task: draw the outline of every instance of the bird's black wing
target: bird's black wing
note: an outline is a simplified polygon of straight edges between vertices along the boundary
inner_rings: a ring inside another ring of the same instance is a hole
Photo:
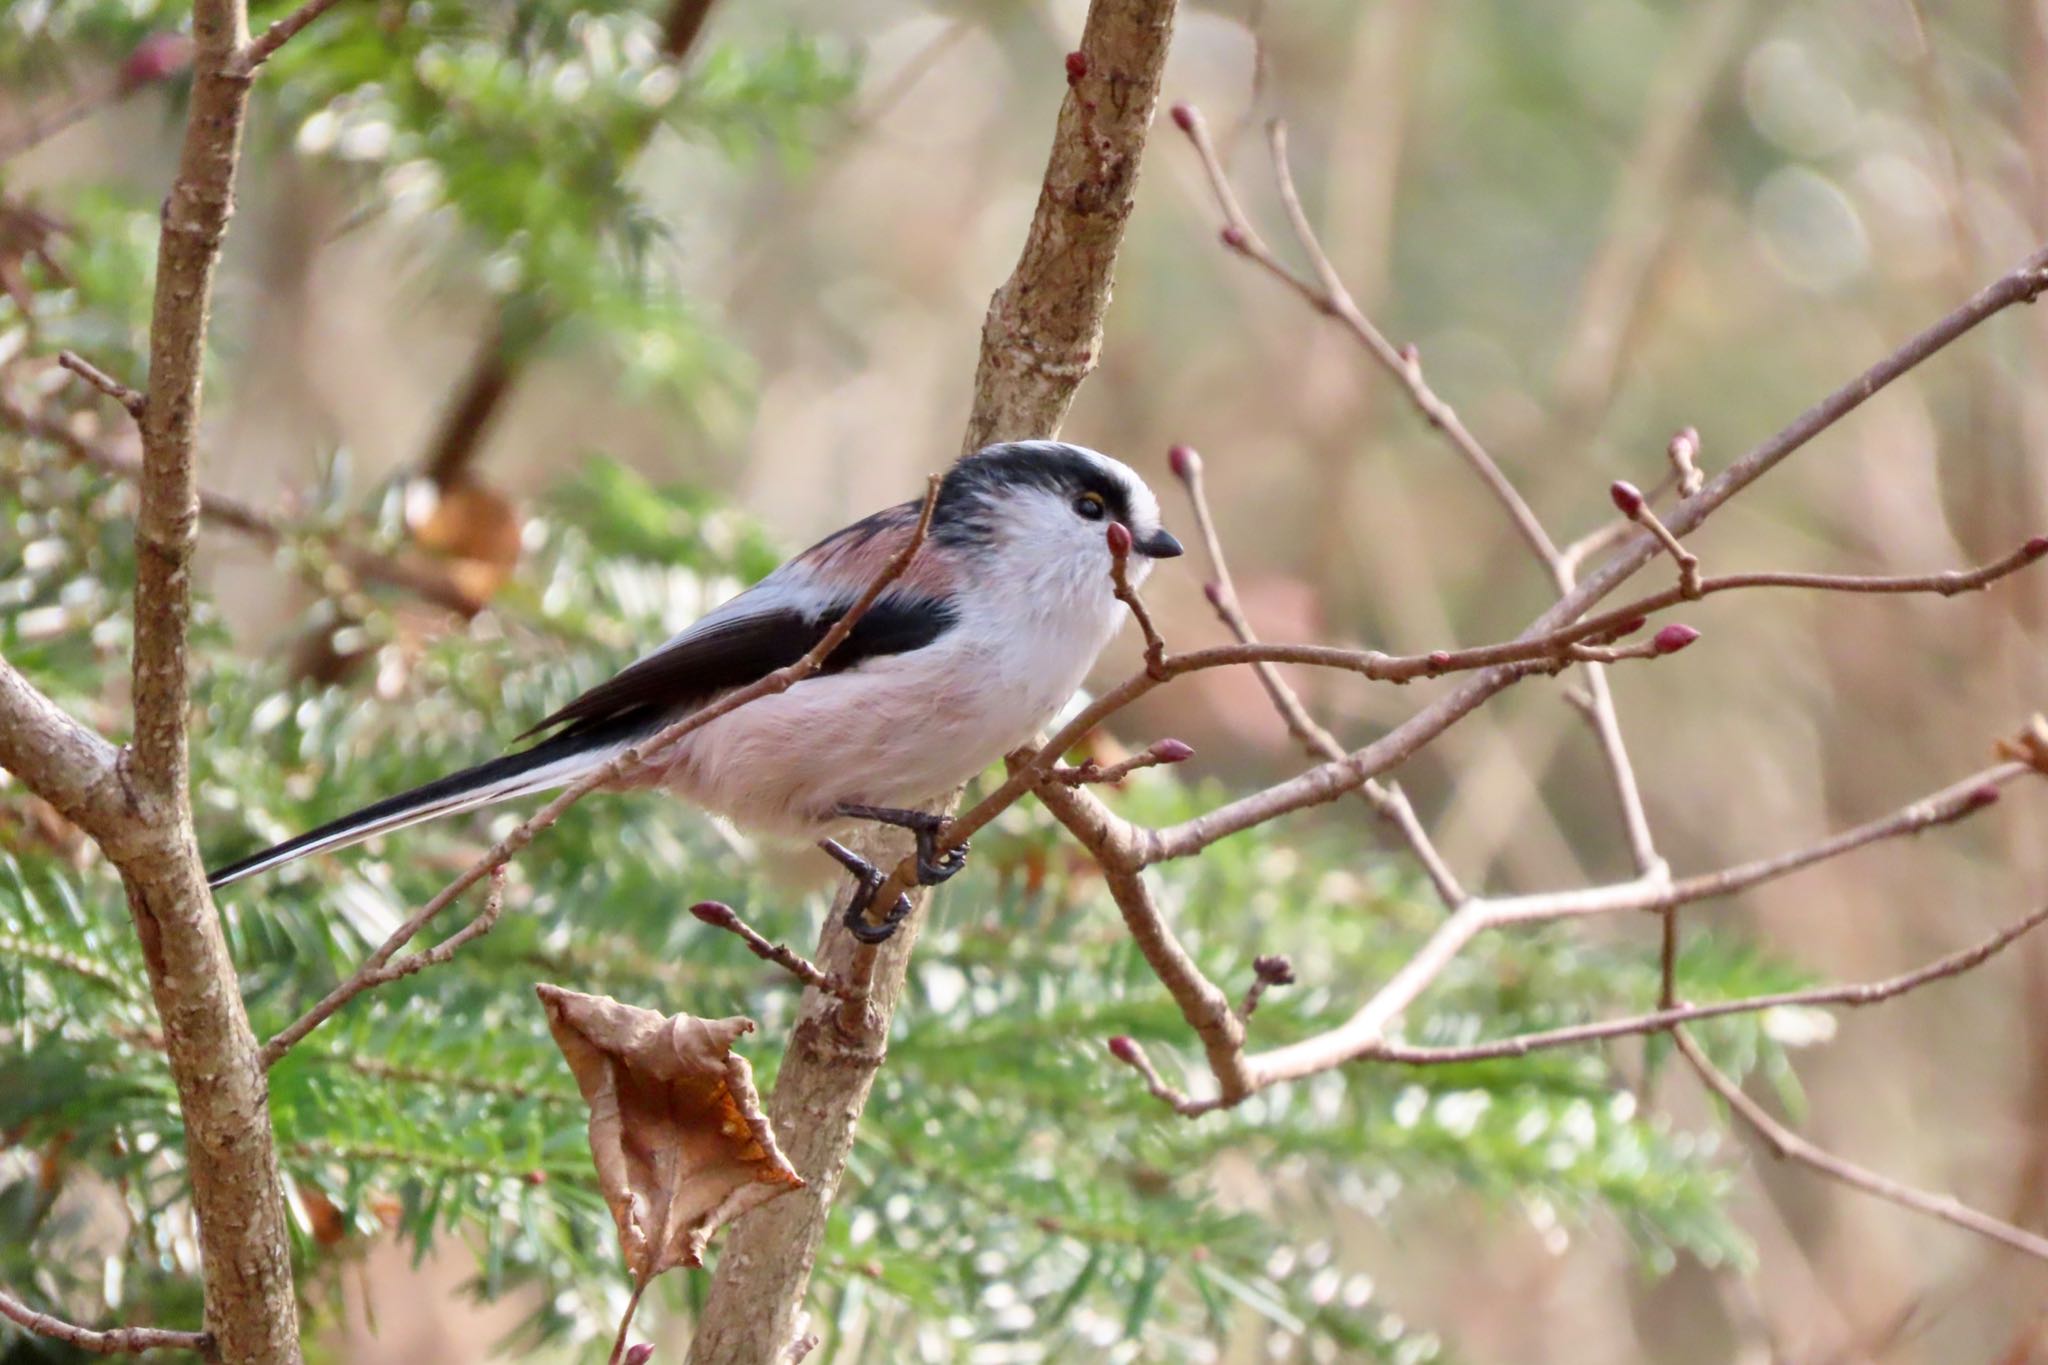
[[[698,705],[720,692],[748,685],[793,663],[817,645],[851,605],[843,603],[813,613],[792,605],[710,620],[580,695],[521,735],[520,740],[560,725],[559,738]],[[875,602],[822,664],[820,673],[839,673],[869,659],[916,650],[933,643],[953,626],[956,614],[950,605],[921,596],[891,596]]]

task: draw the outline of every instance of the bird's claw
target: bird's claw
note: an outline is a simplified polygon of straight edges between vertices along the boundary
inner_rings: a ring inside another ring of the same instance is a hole
[[[845,928],[861,943],[871,945],[886,942],[910,913],[911,904],[907,894],[899,894],[895,903],[879,923],[870,923],[867,916],[877,894],[888,879],[877,867],[832,839],[823,839],[818,846],[853,875],[856,885],[842,919]]]
[[[943,830],[943,825],[937,829],[920,831],[917,836],[916,868],[919,884],[927,887],[941,884],[963,870],[967,863],[970,846],[966,839],[940,853],[935,847],[937,837]]]
[[[850,934],[863,944],[877,945],[888,941],[911,911],[911,903],[907,894],[899,894],[894,905],[879,923],[871,923],[867,917],[877,892],[886,878],[876,870],[869,869],[873,879],[862,877],[843,917],[843,924]]]

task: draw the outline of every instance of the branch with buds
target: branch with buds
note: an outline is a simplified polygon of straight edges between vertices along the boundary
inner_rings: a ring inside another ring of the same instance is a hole
[[[1341,660],[1322,650],[1259,646],[1238,604],[1203,491],[1201,458],[1189,447],[1174,447],[1168,462],[1187,489],[1215,574],[1208,598],[1237,640],[1228,661],[1253,665],[1288,730],[1324,762],[1308,771],[1165,830],[1134,827],[1050,767],[1047,759],[1153,686],[1203,665],[1216,651],[1170,654],[1113,552],[1115,588],[1146,636],[1147,671],[1107,693],[1035,754],[1013,756],[1010,780],[991,800],[1028,783],[1096,860],[1138,946],[1202,1045],[1215,1091],[1194,1097],[1167,1081],[1134,1038],[1111,1038],[1110,1055],[1138,1072],[1149,1092],[1185,1116],[1234,1105],[1267,1087],[1357,1062],[1427,1065],[1505,1057],[1629,1036],[1670,1033],[1704,1082],[1780,1152],[1838,1180],[2048,1259],[2048,1242],[1944,1197],[1918,1192],[1822,1152],[1776,1123],[1708,1062],[1683,1031],[1693,1021],[1788,1006],[1851,1007],[1883,1002],[1974,970],[2048,919],[2048,908],[2027,915],[1984,941],[1887,981],[1694,1004],[1678,996],[1679,908],[1740,892],[1876,843],[1959,821],[1996,804],[2006,783],[2048,771],[2048,721],[2000,747],[2006,761],[1850,831],[1775,856],[1675,879],[1657,850],[1611,695],[1597,664],[1679,652],[1699,637],[1689,625],[1667,623],[1640,644],[1624,645],[1657,611],[1723,591],[1765,587],[1847,592],[1956,594],[1977,591],[2048,556],[2048,537],[2035,536],[1999,560],[1979,567],[1902,578],[1771,572],[1708,577],[1682,540],[1723,504],[1878,391],[1995,314],[2048,289],[2048,251],[2037,253],[1709,481],[1699,465],[1700,437],[1688,427],[1669,442],[1667,484],[1651,495],[1622,480],[1608,491],[1624,522],[1561,550],[1495,460],[1427,383],[1414,347],[1394,347],[1356,306],[1311,230],[1287,168],[1285,130],[1275,124],[1270,144],[1282,203],[1313,274],[1295,275],[1264,242],[1245,214],[1198,112],[1182,104],[1172,118],[1196,149],[1223,218],[1221,241],[1342,325],[1403,388],[1421,417],[1464,459],[1557,586],[1559,601],[1514,641],[1480,650],[1431,652],[1416,663],[1363,651]],[[1398,829],[1452,913],[1340,1026],[1259,1054],[1245,1050],[1246,1024],[1266,989],[1292,977],[1283,957],[1264,957],[1243,1003],[1234,1006],[1178,941],[1140,874],[1146,866],[1198,853],[1219,838],[1354,791]],[[1471,897],[1443,861],[1411,808],[1379,779],[1522,676],[1570,663],[1589,665],[1587,712],[1608,766],[1638,875],[1611,885],[1497,898]],[[1400,1020],[1479,934],[1510,926],[1631,910],[1663,916],[1658,1010],[1451,1048],[1412,1047],[1399,1037]],[[1468,681],[1363,748],[1346,754],[1274,669],[1278,663],[1336,666],[1388,681],[1471,668]],[[1674,586],[1594,615],[1591,609],[1660,554],[1677,568]],[[1578,567],[1602,553],[1609,557],[1582,583]],[[1679,498],[1664,515],[1653,504],[1668,489]]]

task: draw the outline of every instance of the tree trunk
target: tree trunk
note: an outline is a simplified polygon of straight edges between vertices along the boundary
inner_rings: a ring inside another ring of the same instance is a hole
[[[1078,54],[1068,57],[1069,94],[1062,107],[1036,212],[1018,266],[988,308],[964,450],[971,452],[992,441],[1053,436],[1097,357],[1116,256],[1134,197],[1139,162],[1155,108],[1175,11],[1175,0],[1093,0]],[[920,893],[915,913],[875,956],[862,1009],[807,989],[769,1108],[779,1143],[809,1185],[740,1219],[725,1242],[689,1358],[690,1365],[778,1365],[789,1358],[811,1272],[862,1112],[882,1060],[925,907]],[[843,895],[828,922],[816,960],[828,972],[845,974],[860,948],[839,925]],[[907,853],[907,840],[877,833],[856,849],[884,868]]]

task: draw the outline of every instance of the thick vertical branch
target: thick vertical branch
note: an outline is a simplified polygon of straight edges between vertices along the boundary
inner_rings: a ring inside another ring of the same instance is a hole
[[[133,674],[135,737],[119,771],[132,816],[102,844],[121,872],[148,969],[187,1134],[186,1157],[202,1254],[207,1323],[224,1362],[298,1362],[300,1355],[286,1228],[264,1083],[231,960],[208,892],[191,820],[188,754],[190,567],[199,515],[196,457],[204,351],[215,268],[229,219],[249,83],[241,62],[248,35],[244,0],[200,0],[194,11],[194,86],[177,174],[164,204],[151,332],[150,371],[142,425],[143,464],[136,532],[138,563]]]
[[[1039,202],[1019,263],[990,304],[964,448],[971,451],[995,439],[1052,436],[1095,360],[1117,252],[1131,205],[1170,39],[1176,0],[1093,0],[1079,50],[1068,58],[1069,93],[1062,107]],[[765,1365],[782,1360],[798,1333],[802,1302],[858,1122],[879,1068],[921,920],[922,908],[879,950],[856,944],[840,925],[843,902],[831,913],[816,961],[824,972],[866,986],[866,1000],[856,1005],[808,988],[769,1106],[775,1132],[808,1187],[741,1218],[723,1250],[689,1358],[691,1365]],[[855,850],[887,868],[908,851],[893,834]]]
[[[1091,5],[1079,49],[1068,57],[1069,95],[1063,103],[1036,210],[1017,269],[992,298],[984,324],[973,402],[962,452],[971,452],[995,440],[1046,437],[1058,430],[1081,382],[1096,363],[1117,253],[1134,199],[1139,161],[1155,108],[1175,11],[1174,0],[1097,0]]]

